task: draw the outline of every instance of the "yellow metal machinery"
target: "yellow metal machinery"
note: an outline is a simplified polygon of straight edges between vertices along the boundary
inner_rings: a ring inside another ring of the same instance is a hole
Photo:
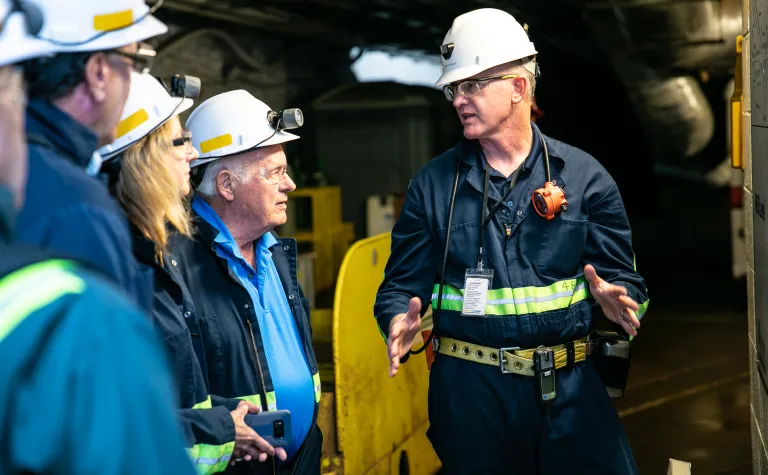
[[[333,310],[316,309],[312,313],[313,339],[320,358],[328,345],[332,346],[332,365],[321,362],[320,374],[324,389],[319,423],[324,434],[323,474],[350,475],[372,474],[391,475],[424,475],[436,473],[441,465],[426,436],[428,424],[427,401],[428,373],[423,353],[412,357],[408,363],[402,366],[395,378],[390,378],[386,347],[373,316],[373,306],[377,290],[383,279],[385,265],[390,253],[390,233],[357,241],[346,253],[338,274]],[[332,314],[332,324],[327,323]]]
[[[298,243],[311,243],[315,257],[313,266],[314,270],[313,282],[315,291],[319,292],[333,288],[336,276],[336,271],[339,267],[342,259],[354,237],[353,224],[341,221],[341,189],[337,186],[299,188],[290,194],[288,199],[294,203],[289,206],[294,207],[298,200],[310,200],[311,223],[309,228],[296,230],[293,234]]]

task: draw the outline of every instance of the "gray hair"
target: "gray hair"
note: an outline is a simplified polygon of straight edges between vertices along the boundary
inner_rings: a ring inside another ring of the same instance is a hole
[[[247,165],[250,160],[242,155],[234,155],[236,156],[225,157],[214,161],[208,164],[204,173],[202,180],[196,189],[197,193],[205,197],[213,197],[217,195],[217,187],[216,178],[220,171],[228,170],[239,183],[246,183],[250,181],[252,177]]]
[[[512,74],[518,74],[526,78],[529,84],[529,96],[532,100],[535,94],[536,80],[535,75],[530,70],[526,68],[526,66],[531,67],[535,70],[536,66],[536,56],[524,58],[511,62],[505,64],[505,71]]]

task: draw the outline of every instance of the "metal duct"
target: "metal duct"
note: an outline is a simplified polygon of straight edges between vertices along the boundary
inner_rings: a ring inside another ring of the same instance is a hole
[[[712,110],[697,81],[690,73],[705,70],[714,75],[731,74],[735,58],[735,39],[741,29],[741,6],[739,0],[598,0],[585,3],[585,18],[597,42],[613,63],[616,72],[625,85],[658,158],[677,158],[694,156],[707,145],[714,133],[714,119]]]
[[[710,105],[696,79],[690,75],[663,76],[639,63],[627,65],[617,61],[616,69],[627,90],[657,158],[680,158],[693,156],[705,148],[714,135],[714,116]],[[640,69],[645,69],[645,74],[637,74]]]

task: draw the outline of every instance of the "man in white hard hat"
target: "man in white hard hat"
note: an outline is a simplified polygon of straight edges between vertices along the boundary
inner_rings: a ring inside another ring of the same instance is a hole
[[[287,220],[287,195],[296,188],[287,171],[287,163],[282,144],[299,138],[285,130],[302,126],[303,118],[299,109],[276,111],[244,90],[234,90],[209,98],[193,111],[186,123],[194,145],[200,152],[199,158],[191,163],[196,192],[192,205],[196,237],[187,247],[177,246],[178,262],[200,322],[199,337],[203,342],[210,393],[229,398],[243,398],[261,407],[263,416],[269,417],[269,411],[286,410],[290,412],[290,430],[286,429],[286,446],[270,450],[258,461],[238,463],[232,470],[236,473],[273,474],[273,462],[258,463],[272,455],[280,473],[319,474],[322,438],[317,422],[320,394],[320,381],[311,339],[308,301],[304,297],[297,278],[297,248],[295,239],[280,239],[273,230]],[[235,453],[236,460],[243,455]]]
[[[26,130],[29,147],[29,179],[25,205],[17,219],[18,241],[53,250],[91,264],[115,280],[134,301],[147,308],[152,302],[148,284],[139,276],[137,265],[131,253],[131,241],[127,223],[122,213],[101,182],[95,177],[101,162],[97,149],[113,140],[130,85],[131,70],[146,70],[155,52],[138,43],[167,31],[167,27],[152,16],[150,10],[143,0],[83,1],[77,3],[49,0],[15,0],[12,5],[22,15],[28,34],[7,40],[16,47],[47,52],[22,63],[29,93]],[[1,60],[14,48],[4,48],[0,53]]]
[[[597,362],[611,361],[626,369],[630,336],[635,336],[648,303],[645,281],[635,270],[630,228],[616,184],[603,167],[587,153],[543,135],[530,118],[537,72],[537,52],[526,31],[509,13],[495,9],[479,9],[456,17],[440,48],[443,74],[437,82],[457,112],[465,133],[457,145],[423,167],[410,183],[402,213],[392,231],[392,252],[373,308],[380,328],[387,336],[392,377],[407,357],[428,347],[434,352],[430,378],[428,435],[448,474],[511,473],[540,474],[585,473],[635,474],[637,470],[632,452],[610,397],[624,391],[621,381],[602,381]],[[434,326],[424,346],[411,349],[423,313],[431,302]],[[601,321],[611,326],[613,333],[593,333],[594,325]],[[616,371],[605,376],[626,378],[626,372]],[[623,348],[612,354],[605,348]]]
[[[173,414],[172,381],[159,342],[146,317],[110,281],[75,262],[61,259],[58,255],[13,242],[14,203],[21,207],[26,180],[27,153],[24,138],[24,114],[25,94],[21,72],[13,63],[49,53],[46,48],[36,48],[17,40],[27,35],[24,13],[11,8],[10,2],[0,0],[0,181],[0,360],[4,361],[0,379],[0,421],[5,435],[0,438],[0,473],[104,473],[195,474]]]

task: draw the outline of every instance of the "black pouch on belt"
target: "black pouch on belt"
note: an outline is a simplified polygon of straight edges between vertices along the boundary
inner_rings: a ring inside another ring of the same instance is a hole
[[[616,332],[604,331],[594,331],[590,337],[590,356],[611,398],[618,398],[624,396],[630,364],[631,345],[627,338]]]

